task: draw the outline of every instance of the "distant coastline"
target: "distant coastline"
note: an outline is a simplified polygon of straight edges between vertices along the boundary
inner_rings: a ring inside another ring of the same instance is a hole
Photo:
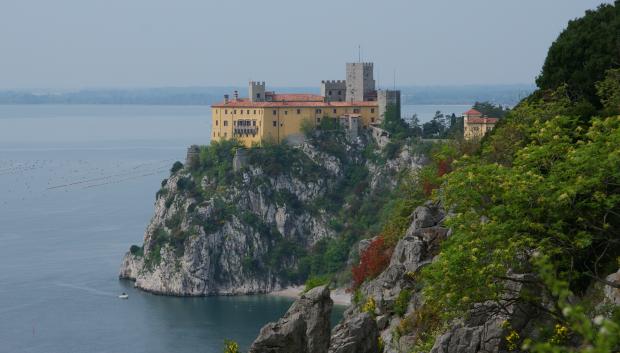
[[[28,105],[53,104],[152,105],[209,105],[222,99],[223,95],[234,90],[241,90],[246,88],[238,87],[171,87],[167,88],[109,89],[88,89],[72,91],[32,90],[0,90],[0,104],[24,104]],[[476,101],[488,101],[498,104],[513,106],[532,92],[536,87],[532,84],[506,84],[504,85],[474,85],[452,86],[402,86],[398,87],[402,92],[402,104],[471,104]],[[315,88],[307,87],[295,87],[295,91],[306,93],[317,93]],[[280,91],[287,91],[291,87],[280,87]]]

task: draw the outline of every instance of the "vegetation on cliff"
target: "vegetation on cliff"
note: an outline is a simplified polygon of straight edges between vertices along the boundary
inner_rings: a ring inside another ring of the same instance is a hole
[[[353,267],[353,288],[379,275],[387,265],[386,256],[405,233],[411,211],[427,197],[434,199],[450,212],[445,224],[451,228],[451,236],[442,244],[439,256],[419,273],[411,274],[422,287],[424,302],[411,316],[404,317],[397,331],[398,336],[415,331],[416,342],[413,351],[426,352],[455,319],[467,317],[481,303],[495,303],[501,311],[513,304],[524,304],[536,310],[534,328],[524,333],[511,328],[511,322],[504,323],[508,332],[501,345],[507,349],[540,352],[610,352],[620,349],[620,308],[601,300],[602,287],[618,288],[620,284],[611,282],[605,278],[620,267],[620,98],[619,41],[620,2],[586,12],[585,18],[572,21],[551,48],[538,82],[540,89],[510,111],[479,103],[477,108],[504,118],[478,145],[456,141],[438,146],[431,152],[431,163],[416,174],[412,182],[402,182],[394,202],[401,205],[392,210],[378,235],[362,253],[359,264]],[[399,316],[403,315],[403,301],[409,292],[403,292],[393,309]],[[356,293],[356,301],[361,305],[366,301]],[[524,288],[514,293],[515,282]]]
[[[571,22],[552,47],[538,82],[541,90],[522,102],[484,139],[478,152],[462,156],[451,163],[451,171],[441,178],[441,186],[432,195],[453,213],[447,221],[454,233],[443,245],[439,258],[422,272],[426,307],[434,308],[436,320],[447,323],[453,318],[466,316],[476,303],[518,301],[537,307],[546,317],[535,337],[524,337],[515,332],[506,338],[507,346],[517,350],[522,347],[541,352],[579,351],[608,352],[617,349],[620,342],[620,310],[616,307],[600,306],[592,297],[592,287],[597,284],[617,286],[604,278],[618,269],[620,257],[618,231],[620,224],[620,118],[618,67],[618,5],[602,5],[598,10],[588,12],[584,18]],[[529,289],[514,297],[509,283],[520,280],[518,274],[535,273],[527,282]]]

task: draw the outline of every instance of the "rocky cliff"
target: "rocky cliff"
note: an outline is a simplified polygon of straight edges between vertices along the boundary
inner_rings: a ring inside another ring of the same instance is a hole
[[[550,304],[543,299],[537,303],[519,300],[522,294],[526,296],[541,289],[533,286],[534,278],[531,274],[510,274],[512,280],[508,285],[508,295],[499,300],[476,304],[468,314],[453,320],[447,326],[437,325],[438,321],[425,306],[420,284],[417,279],[420,269],[434,261],[439,252],[441,243],[450,236],[451,231],[443,225],[446,213],[437,203],[428,202],[414,210],[410,226],[393,251],[389,266],[377,277],[364,283],[356,294],[356,301],[347,309],[341,322],[332,330],[328,348],[311,351],[317,353],[393,353],[416,352],[443,353],[504,353],[520,351],[518,346],[511,342],[510,335],[536,337],[541,334],[540,327],[552,321],[547,309]],[[597,298],[597,310],[608,310],[618,303],[620,290],[598,283],[590,289],[590,296]],[[419,347],[419,343],[429,333],[433,334],[430,345]],[[607,282],[618,283],[619,271],[607,277]],[[269,332],[264,329],[258,339],[269,340]],[[286,352],[282,350],[272,350],[273,353]]]
[[[319,133],[296,147],[281,145],[250,149],[244,152],[243,163],[233,161],[237,147],[231,141],[202,148],[199,159],[173,169],[170,179],[164,180],[156,198],[154,215],[146,230],[142,247],[133,246],[123,259],[120,274],[121,278],[135,280],[136,287],[159,294],[198,296],[202,295],[258,293],[276,290],[303,279],[299,259],[308,254],[318,242],[338,237],[343,225],[337,218],[339,210],[351,208],[351,201],[360,196],[387,192],[395,183],[394,179],[402,169],[416,169],[424,160],[405,148],[393,160],[377,162],[380,155],[364,133],[353,140],[343,134]]]

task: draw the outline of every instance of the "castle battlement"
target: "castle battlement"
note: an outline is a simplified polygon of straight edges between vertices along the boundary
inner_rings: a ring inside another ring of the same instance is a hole
[[[324,84],[346,84],[346,80],[322,80],[321,83]]]

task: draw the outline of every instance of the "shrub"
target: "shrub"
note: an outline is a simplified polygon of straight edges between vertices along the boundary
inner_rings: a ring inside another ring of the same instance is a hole
[[[136,245],[132,245],[130,248],[130,253],[135,256],[143,256],[143,248],[140,246]]]
[[[393,250],[385,245],[384,237],[381,235],[374,239],[370,244],[366,250],[364,250],[360,256],[360,261],[358,265],[352,267],[353,285],[354,289],[358,288],[365,280],[374,278],[382,272],[386,268],[389,263],[391,255]]]
[[[188,191],[193,190],[195,186],[194,182],[191,178],[185,177],[183,177],[178,179],[176,184],[178,189],[182,191]]]
[[[396,158],[401,148],[401,144],[400,143],[391,141],[384,148],[384,152],[387,159],[390,160]]]
[[[304,292],[306,292],[316,287],[317,287],[328,284],[330,281],[330,277],[326,275],[322,275],[324,276],[314,276],[310,277],[306,280],[305,285]]]
[[[394,313],[401,317],[406,313],[412,293],[409,289],[405,289],[401,290],[394,304]]]
[[[240,353],[239,346],[235,341],[231,340],[225,339],[224,344],[224,353]]]
[[[362,307],[360,311],[364,312],[371,314],[373,316],[375,315],[376,305],[376,303],[373,297],[369,297]]]
[[[173,165],[171,169],[170,168],[170,173],[173,174],[182,169],[183,167],[183,163],[179,162],[181,161],[176,161]],[[162,185],[163,187],[163,182]]]

